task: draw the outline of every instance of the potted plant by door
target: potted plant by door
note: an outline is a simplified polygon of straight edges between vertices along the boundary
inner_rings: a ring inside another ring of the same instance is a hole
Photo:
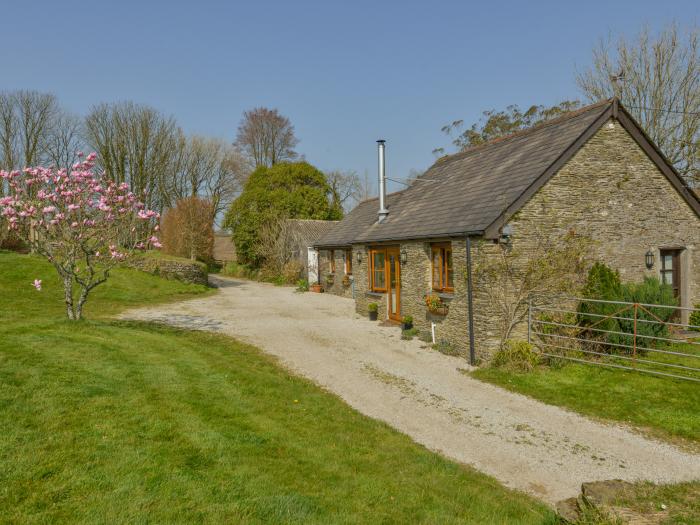
[[[413,326],[413,320],[412,316],[404,316],[402,319],[402,330],[409,330],[414,327]]]
[[[323,286],[319,283],[312,283],[309,288],[311,292],[317,293],[321,293],[325,290],[323,290]]]
[[[378,304],[376,303],[370,303],[368,306],[369,318],[370,320],[375,321],[377,320],[378,316]]]
[[[443,316],[448,314],[448,307],[437,294],[430,294],[426,296],[426,305],[430,313]]]
[[[326,284],[330,287],[332,287],[334,282],[334,278],[335,278],[334,274],[330,273],[328,274],[327,274],[325,278]]]
[[[348,287],[350,286],[351,282],[350,278],[347,274],[343,277],[342,281],[342,285],[347,288]]]

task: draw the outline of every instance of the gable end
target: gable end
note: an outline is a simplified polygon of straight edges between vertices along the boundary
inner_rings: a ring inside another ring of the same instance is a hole
[[[629,134],[687,203],[692,208],[696,215],[700,218],[700,199],[689,187],[658,148],[644,132],[634,119],[615,98],[608,110],[601,114],[542,174],[491,224],[485,229],[484,238],[493,239],[500,237],[500,230],[512,216],[520,210],[540,188],[546,184],[583,146],[610,118],[615,119]]]

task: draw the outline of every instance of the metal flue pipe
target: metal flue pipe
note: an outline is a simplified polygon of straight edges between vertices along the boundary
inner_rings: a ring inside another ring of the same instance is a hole
[[[385,162],[385,140],[381,139],[377,140],[378,148],[378,185],[379,199],[378,222],[383,222],[387,217],[389,212],[386,208],[386,185]]]

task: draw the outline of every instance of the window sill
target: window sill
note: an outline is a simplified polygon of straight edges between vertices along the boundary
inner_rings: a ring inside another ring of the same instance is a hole
[[[451,300],[455,298],[455,296],[454,292],[446,292],[434,291],[434,289],[431,293],[443,299]]]
[[[387,292],[380,292],[369,291],[365,292],[366,297],[367,296],[376,297],[382,297]]]

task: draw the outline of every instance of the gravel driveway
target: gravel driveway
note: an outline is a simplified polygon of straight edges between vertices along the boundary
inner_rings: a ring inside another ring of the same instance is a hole
[[[469,368],[463,359],[445,356],[428,348],[418,340],[402,341],[398,328],[381,326],[355,314],[353,301],[326,294],[298,294],[289,288],[213,276],[211,280],[220,288],[219,293],[206,298],[127,312],[123,317],[155,320],[189,328],[218,331],[250,343],[279,358],[289,368],[335,393],[360,412],[383,421],[430,449],[495,477],[505,485],[528,492],[550,503],[577,495],[582,482],[617,478],[632,481],[675,482],[700,478],[700,456],[679,450],[671,445],[650,439],[617,425],[601,423],[470,378],[460,371]]]

